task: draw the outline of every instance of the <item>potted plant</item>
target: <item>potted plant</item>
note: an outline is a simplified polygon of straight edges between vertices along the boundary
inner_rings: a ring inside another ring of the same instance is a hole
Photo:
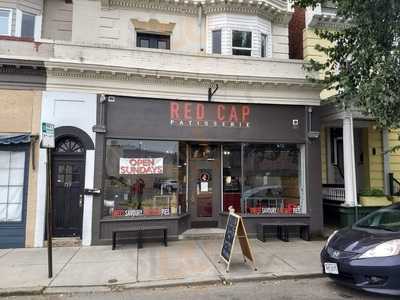
[[[392,203],[384,193],[382,190],[378,189],[370,189],[372,190],[363,191],[360,195],[359,199],[361,205],[366,207],[371,206],[386,206],[392,204]]]

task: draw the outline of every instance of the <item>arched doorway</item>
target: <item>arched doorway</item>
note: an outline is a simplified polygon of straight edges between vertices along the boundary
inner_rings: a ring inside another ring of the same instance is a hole
[[[77,236],[81,237],[82,233],[83,206],[84,202],[85,159],[85,149],[84,145],[80,139],[71,135],[62,135],[56,139],[56,144],[52,156],[52,188],[53,210],[53,235],[56,237],[66,237]]]

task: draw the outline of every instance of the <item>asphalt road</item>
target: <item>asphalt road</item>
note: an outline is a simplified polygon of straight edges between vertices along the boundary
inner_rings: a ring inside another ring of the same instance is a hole
[[[289,280],[258,282],[238,283],[230,285],[221,285],[190,287],[178,287],[162,289],[140,290],[129,290],[120,292],[66,295],[37,296],[21,297],[10,297],[2,299],[15,300],[76,300],[80,299],[101,300],[126,299],[133,300],[137,299],[154,300],[182,300],[199,299],[203,300],[210,299],[222,300],[226,299],[237,300],[241,299],[250,300],[270,300],[274,299],[287,300],[311,300],[315,299],[322,300],[350,299],[354,300],[363,299],[383,299],[387,300],[400,298],[370,294],[349,289],[338,285],[326,278],[319,278],[315,279]]]

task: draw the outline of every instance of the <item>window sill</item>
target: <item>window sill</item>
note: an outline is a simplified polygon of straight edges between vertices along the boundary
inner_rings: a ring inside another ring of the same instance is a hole
[[[103,217],[100,221],[100,223],[117,222],[136,221],[140,221],[159,220],[178,220],[186,217],[190,215],[186,213],[185,214],[172,216],[149,216],[129,217],[120,217],[116,218],[108,217]]]
[[[237,213],[244,218],[310,218],[310,215],[306,214],[298,214],[294,215],[286,214],[257,214],[259,215],[253,214],[245,213],[247,214],[245,214]],[[223,212],[219,214],[223,216],[227,216],[230,214],[227,212]]]
[[[30,42],[34,42],[34,38],[24,37],[20,37],[4,35],[0,35],[0,40],[4,40],[17,41]]]

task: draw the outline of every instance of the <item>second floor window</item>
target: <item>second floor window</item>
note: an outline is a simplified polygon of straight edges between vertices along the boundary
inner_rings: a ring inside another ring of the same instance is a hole
[[[238,55],[251,56],[252,48],[252,32],[246,31],[232,31],[232,54],[234,55]]]
[[[170,50],[170,36],[166,35],[149,34],[145,33],[137,33],[137,47],[145,48],[166,49]]]
[[[0,35],[10,35],[11,33],[11,10],[7,9],[0,9]]]
[[[261,57],[267,57],[267,35],[265,34],[261,34]]]
[[[34,37],[35,20],[35,16],[30,14],[27,14],[23,13],[22,16],[21,33],[21,37],[35,38]]]
[[[221,54],[221,30],[216,30],[212,31],[212,53],[215,54]]]

